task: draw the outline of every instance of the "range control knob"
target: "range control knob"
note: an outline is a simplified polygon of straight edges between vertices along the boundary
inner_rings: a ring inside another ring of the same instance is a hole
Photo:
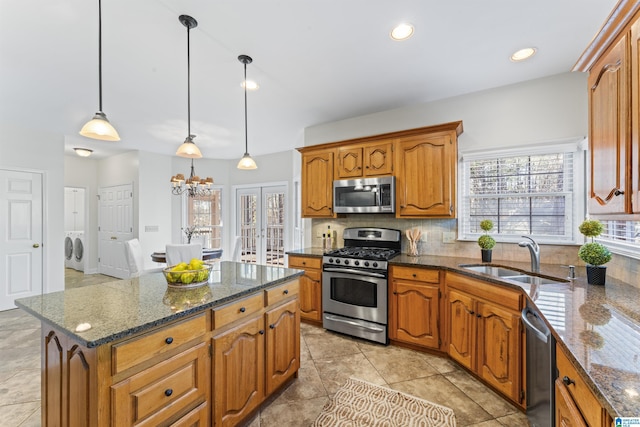
[[[331,263],[335,262],[334,261],[334,259],[333,258],[329,258],[328,262]]]
[[[369,267],[369,265],[370,265],[368,261],[365,261],[364,264],[365,267]]]
[[[356,260],[354,263],[357,267],[358,266],[360,265],[360,262]]]
[[[372,266],[375,268],[379,267],[378,266],[378,263],[377,262],[373,262]]]
[[[340,264],[340,259],[336,259],[335,262],[336,264]]]
[[[345,260],[344,263],[345,265],[349,265],[350,261],[349,263],[349,260]]]

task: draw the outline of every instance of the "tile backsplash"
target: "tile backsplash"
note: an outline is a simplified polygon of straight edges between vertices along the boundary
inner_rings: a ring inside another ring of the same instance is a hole
[[[334,247],[342,247],[344,242],[342,237],[344,228],[351,227],[377,227],[399,229],[402,233],[402,251],[407,252],[408,242],[404,233],[406,229],[419,228],[422,232],[422,237],[418,244],[418,252],[422,255],[454,256],[476,258],[480,261],[480,249],[476,242],[454,240],[450,243],[443,243],[443,233],[454,233],[457,237],[457,220],[453,219],[398,219],[394,216],[385,214],[377,215],[367,215],[363,214],[329,220],[317,219],[312,220],[312,247],[322,247],[322,239],[316,236],[327,232],[327,225],[331,228],[335,240]],[[607,266],[607,274],[640,288],[640,260],[615,254]],[[577,265],[579,270],[585,264],[577,256],[579,245],[541,245],[541,263],[554,264]],[[493,250],[492,258],[493,262],[508,261],[526,262],[530,260],[530,255],[528,249],[519,247],[516,243],[497,243]]]

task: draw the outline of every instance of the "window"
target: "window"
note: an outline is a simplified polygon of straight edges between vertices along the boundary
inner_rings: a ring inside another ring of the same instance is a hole
[[[581,153],[576,151],[576,144],[563,144],[546,147],[530,148],[527,152],[512,150],[504,150],[500,152],[465,155],[461,163],[461,197],[459,221],[459,235],[461,239],[475,240],[482,232],[478,224],[484,219],[491,219],[495,225],[492,234],[498,241],[516,241],[524,235],[530,235],[540,242],[551,243],[575,243],[577,230],[575,216],[577,204],[574,195],[577,185],[584,189],[583,185],[575,180],[574,167],[577,155],[582,158]]]
[[[201,196],[193,197],[185,196],[186,204],[186,226],[195,228],[192,242],[200,240],[204,248],[222,248],[222,212],[221,208],[222,190],[218,188],[212,190],[212,194],[208,196]]]
[[[640,258],[640,221],[612,220],[601,220],[604,226],[604,231],[596,240],[600,241],[604,244],[611,250],[616,253],[636,258]]]

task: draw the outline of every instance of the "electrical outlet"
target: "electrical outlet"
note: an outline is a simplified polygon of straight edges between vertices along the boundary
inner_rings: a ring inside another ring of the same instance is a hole
[[[455,232],[443,232],[443,243],[454,243],[456,237]]]

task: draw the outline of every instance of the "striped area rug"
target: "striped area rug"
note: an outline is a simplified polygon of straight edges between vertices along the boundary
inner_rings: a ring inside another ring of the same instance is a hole
[[[395,390],[379,386],[351,377],[337,392],[324,407],[320,414],[311,427],[330,427],[334,426],[347,427],[381,426],[388,427],[400,426],[405,427],[419,426],[424,427],[456,427],[455,413],[449,408],[426,401]]]

